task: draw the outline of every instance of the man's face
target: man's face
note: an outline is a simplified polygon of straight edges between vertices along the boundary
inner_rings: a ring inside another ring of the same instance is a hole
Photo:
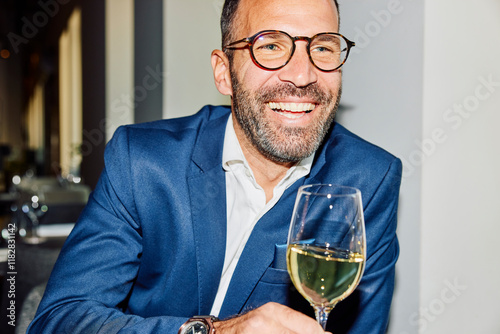
[[[284,67],[276,71],[265,70],[257,66],[252,60],[248,49],[233,51],[233,60],[230,67],[231,73],[233,113],[236,120],[235,129],[242,146],[249,145],[270,160],[284,163],[298,161],[310,155],[318,148],[329,129],[335,115],[341,91],[341,71],[324,72],[314,67],[308,58],[305,41],[297,41],[295,53],[289,63]],[[293,36],[312,36],[321,32],[338,32],[338,13],[332,0],[243,0],[240,5],[235,23],[237,40],[264,30],[282,30]]]

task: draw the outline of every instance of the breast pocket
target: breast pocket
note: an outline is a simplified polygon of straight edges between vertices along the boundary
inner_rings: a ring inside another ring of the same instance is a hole
[[[297,295],[296,289],[294,288],[286,268],[286,254],[287,244],[282,245],[275,245],[275,251],[273,263],[269,266],[261,278],[244,306],[243,311],[247,311],[258,307],[268,302],[276,302],[285,305],[290,305],[290,299]]]

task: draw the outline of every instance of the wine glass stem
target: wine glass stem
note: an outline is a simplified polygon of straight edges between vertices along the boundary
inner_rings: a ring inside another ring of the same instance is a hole
[[[37,222],[36,220],[32,222],[32,237],[34,238],[38,238],[38,224],[39,226],[38,220]]]
[[[326,326],[329,314],[331,310],[331,308],[329,307],[315,307],[315,314],[317,322],[321,325],[324,330],[326,330]]]

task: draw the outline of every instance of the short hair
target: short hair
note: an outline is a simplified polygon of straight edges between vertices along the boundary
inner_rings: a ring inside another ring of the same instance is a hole
[[[222,47],[228,44],[235,39],[234,32],[233,24],[235,19],[237,10],[240,2],[240,0],[225,0],[224,5],[222,11],[220,23],[221,27]],[[333,0],[338,12],[338,4],[337,0]]]

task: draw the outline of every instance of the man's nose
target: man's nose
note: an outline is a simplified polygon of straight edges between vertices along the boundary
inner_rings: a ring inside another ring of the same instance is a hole
[[[284,82],[288,82],[293,84],[297,87],[305,87],[311,84],[316,82],[318,78],[317,74],[317,70],[311,62],[306,48],[307,42],[303,41],[296,41],[296,48],[294,53],[288,64],[286,66],[279,70],[279,76],[280,80]]]

